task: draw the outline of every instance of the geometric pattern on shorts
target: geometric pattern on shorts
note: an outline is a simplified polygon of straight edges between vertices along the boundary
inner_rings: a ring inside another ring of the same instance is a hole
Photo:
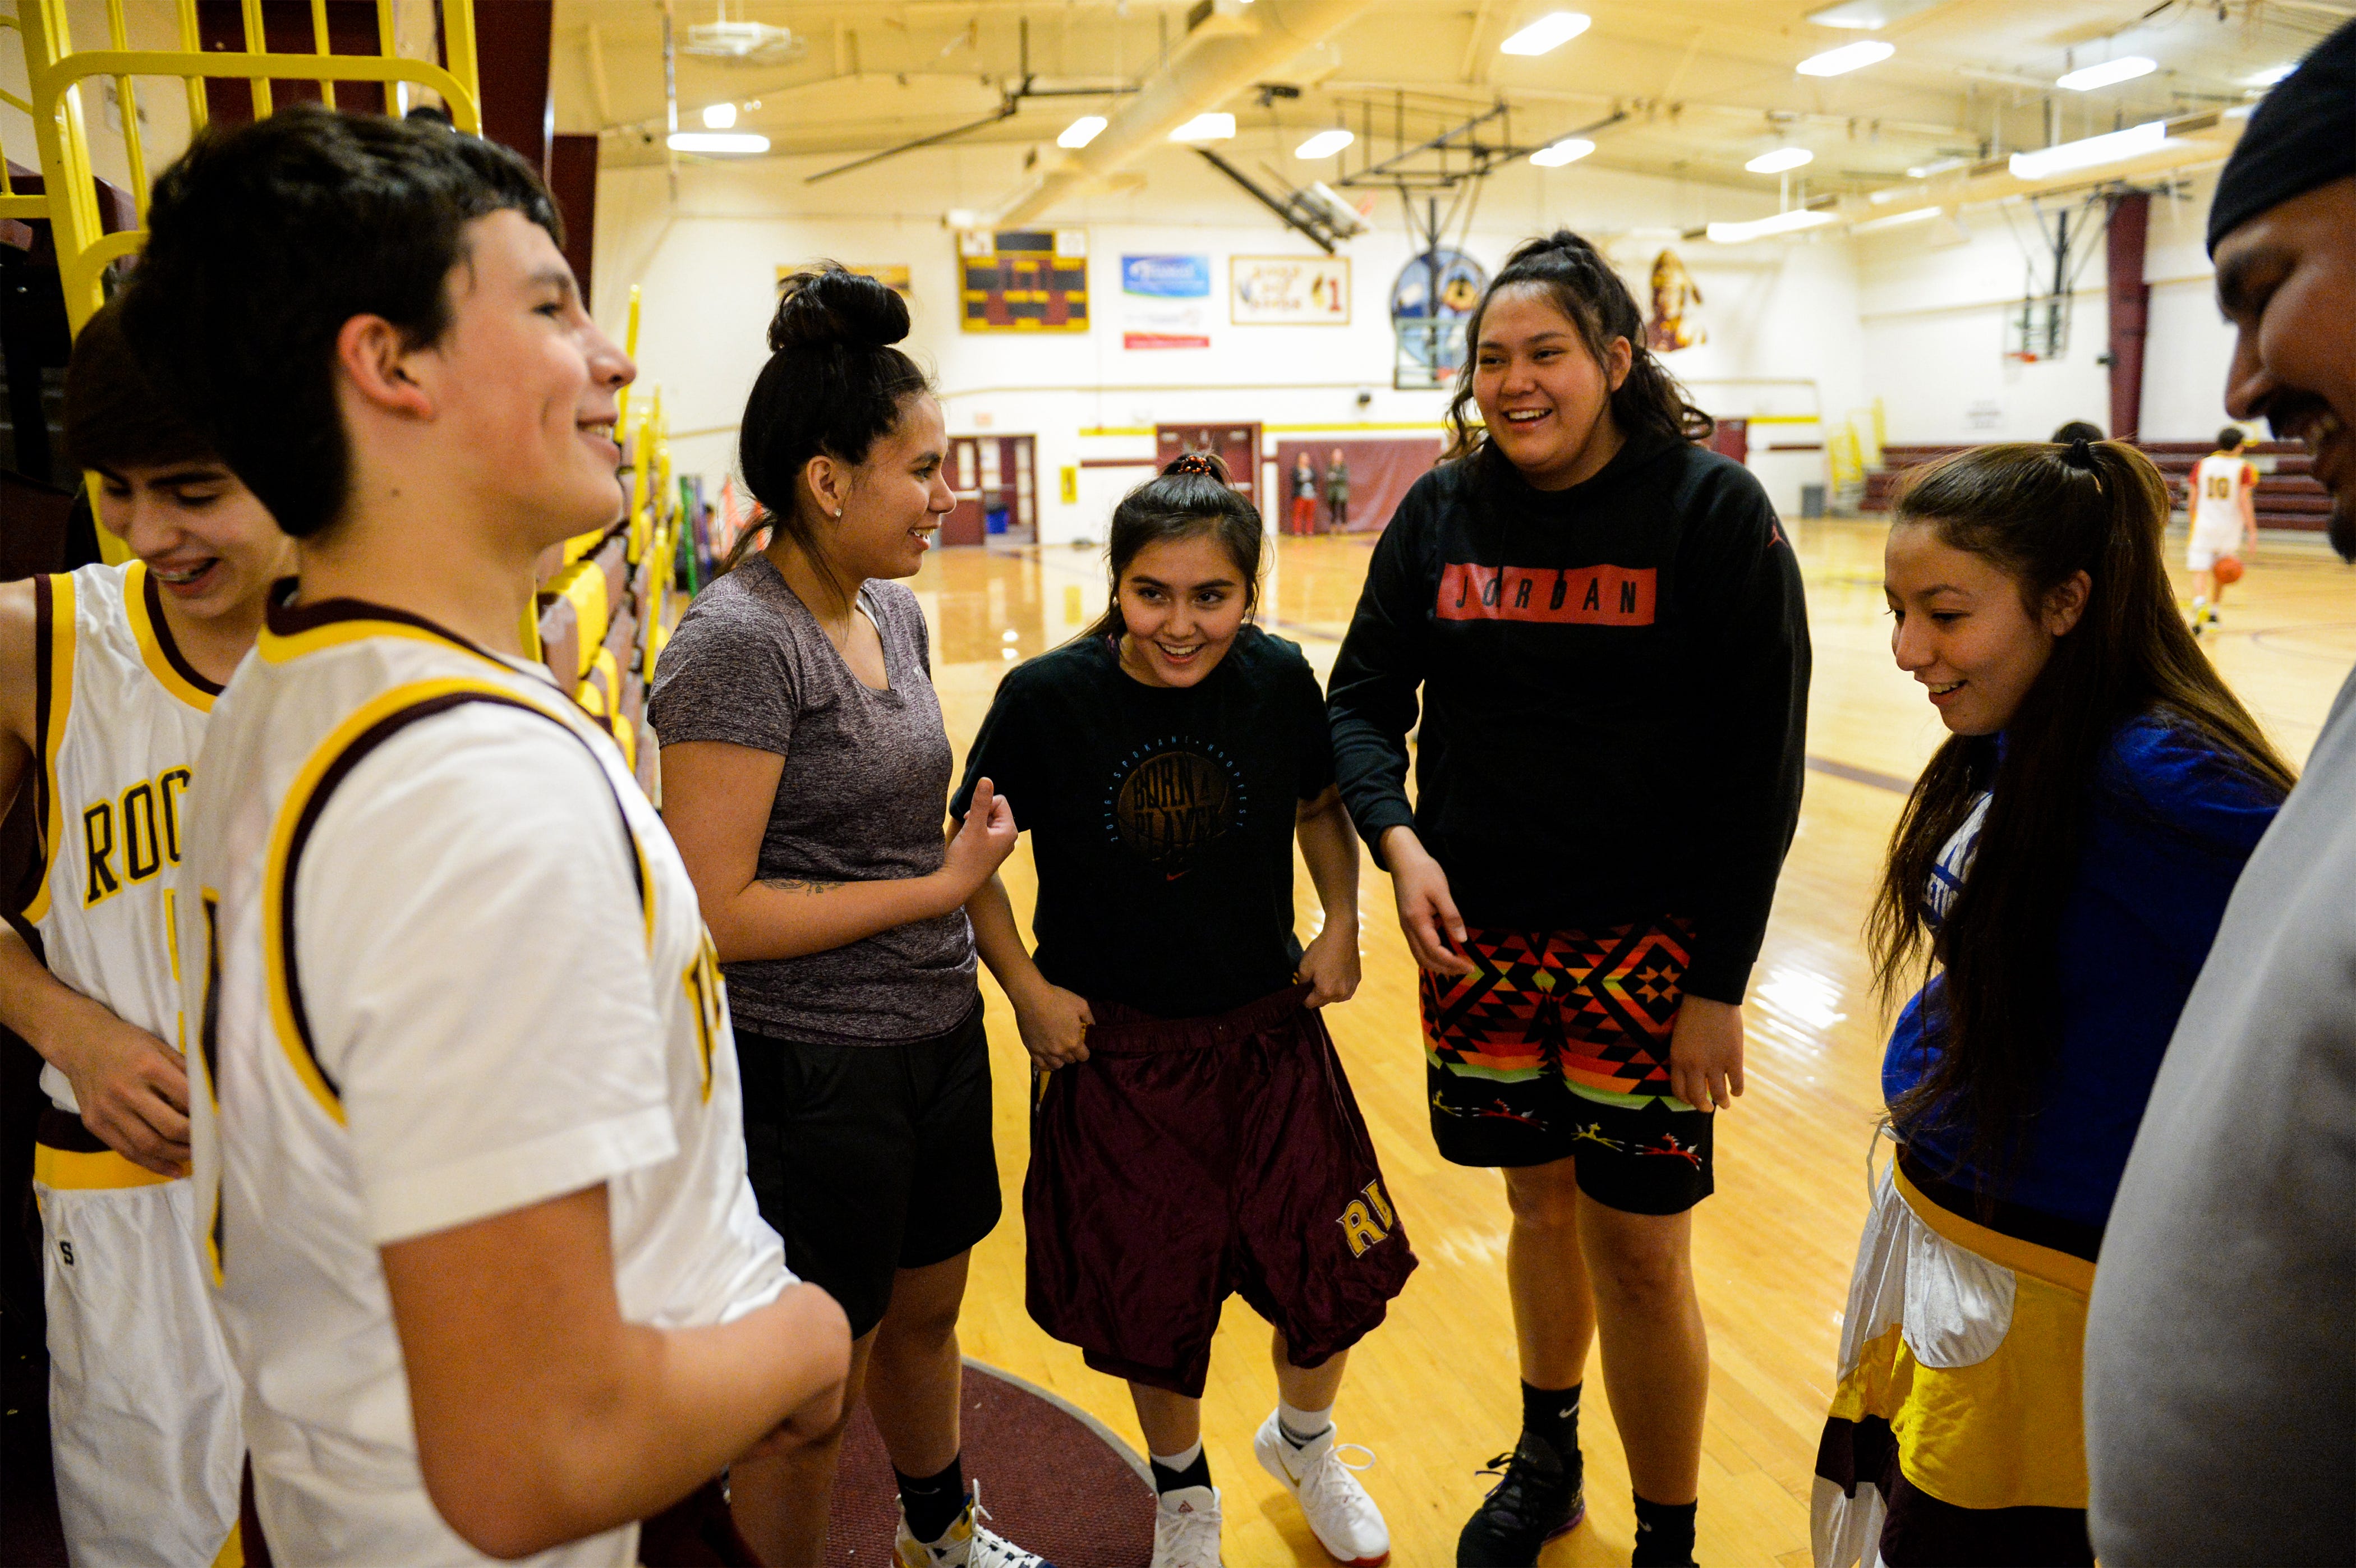
[[[1674,919],[1612,928],[1599,932],[1468,929],[1463,950],[1475,967],[1467,976],[1420,973],[1421,1007],[1428,1058],[1451,1075],[1519,1083],[1558,1077],[1574,1090],[1613,1100],[1669,1094],[1668,1043],[1689,961],[1690,922]]]

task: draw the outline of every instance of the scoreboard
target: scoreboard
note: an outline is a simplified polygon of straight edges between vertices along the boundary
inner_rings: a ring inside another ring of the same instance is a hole
[[[960,238],[961,327],[968,332],[1085,332],[1089,328],[1086,231],[1025,231],[968,234]]]

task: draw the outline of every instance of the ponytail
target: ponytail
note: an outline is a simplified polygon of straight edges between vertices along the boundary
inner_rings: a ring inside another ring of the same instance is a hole
[[[1112,596],[1105,612],[1081,635],[1084,639],[1121,635],[1127,627],[1117,597],[1121,577],[1142,549],[1154,543],[1210,534],[1217,539],[1243,578],[1247,617],[1257,606],[1263,548],[1263,526],[1259,512],[1231,485],[1227,469],[1219,458],[1209,453],[1186,453],[1171,463],[1155,478],[1130,491],[1116,507],[1110,524],[1108,549],[1108,581]]]
[[[1641,316],[1627,285],[1588,240],[1566,230],[1519,246],[1487,288],[1466,325],[1467,350],[1445,418],[1451,437],[1443,462],[1471,456],[1485,444],[1488,435],[1475,407],[1474,386],[1481,324],[1490,305],[1505,288],[1528,285],[1543,288],[1564,317],[1574,324],[1589,353],[1598,365],[1609,365],[1613,338],[1626,338],[1631,348],[1631,369],[1609,399],[1612,414],[1623,437],[1705,442],[1715,429],[1712,418],[1693,403],[1646,344]]]

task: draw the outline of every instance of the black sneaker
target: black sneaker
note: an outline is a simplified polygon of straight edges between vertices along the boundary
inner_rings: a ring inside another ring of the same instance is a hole
[[[1513,1454],[1494,1456],[1481,1473],[1500,1477],[1460,1534],[1456,1559],[1457,1568],[1532,1568],[1545,1543],[1573,1530],[1585,1517],[1580,1456],[1574,1451],[1567,1465],[1545,1440],[1525,1433]]]

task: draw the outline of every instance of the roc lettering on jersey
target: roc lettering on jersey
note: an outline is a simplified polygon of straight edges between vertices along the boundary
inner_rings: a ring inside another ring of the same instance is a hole
[[[1653,625],[1655,618],[1656,570],[1607,565],[1563,569],[1495,567],[1462,563],[1444,566],[1438,593],[1437,616],[1445,621],[1496,620],[1627,627]]]
[[[179,805],[193,775],[186,766],[166,769],[154,779],[136,781],[113,799],[102,799],[83,808],[85,873],[84,907],[93,907],[129,885],[151,880],[166,865],[177,865],[180,862]]]
[[[1363,1256],[1367,1250],[1384,1240],[1397,1225],[1395,1216],[1383,1193],[1380,1179],[1376,1178],[1367,1183],[1361,1195],[1351,1201],[1338,1219],[1354,1256]]]

